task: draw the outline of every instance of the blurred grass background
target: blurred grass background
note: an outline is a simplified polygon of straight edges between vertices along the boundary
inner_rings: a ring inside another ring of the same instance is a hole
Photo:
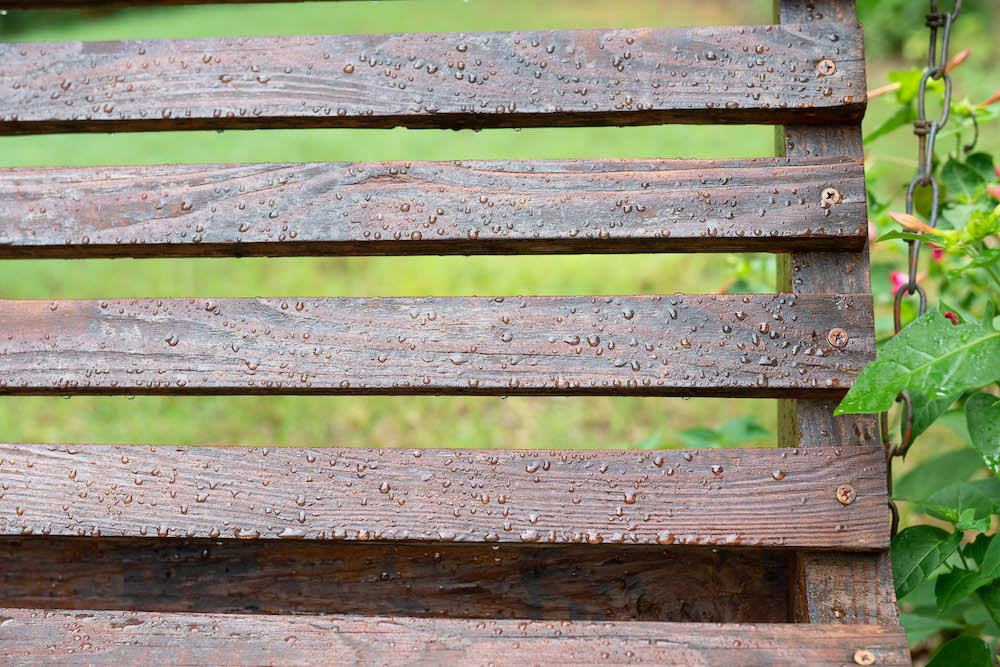
[[[677,445],[679,431],[701,425],[713,426],[739,415],[754,415],[765,428],[774,430],[776,406],[773,401],[596,397],[577,398],[397,397],[74,397],[4,397],[0,402],[0,431],[7,442],[344,445],[390,447],[520,447],[629,448],[660,434],[657,446]],[[748,289],[773,291],[773,257],[748,263],[746,257],[697,255],[442,257],[12,261],[0,262],[0,298],[198,297],[668,293]],[[402,130],[314,130],[164,133],[0,138],[0,166],[306,161],[442,160],[483,158],[746,157],[773,155],[773,128],[754,126],[663,126],[635,128],[570,128],[470,131]],[[92,12],[23,12],[0,17],[0,41],[41,41],[256,35],[747,24],[772,22],[771,0],[683,3],[672,0],[408,0],[404,2],[344,2],[151,8]],[[882,84],[889,69],[922,65],[927,45],[921,7],[903,10],[909,0],[860,3],[877,26],[868,34],[871,88]],[[956,77],[957,94],[983,99],[997,87],[996,0],[980,0],[956,28],[952,52],[972,45],[974,54]],[[915,141],[906,131],[880,141],[868,157],[868,168],[883,171],[889,191],[910,180],[915,167]],[[875,288],[886,290],[888,267],[902,269],[901,255],[877,248],[872,260]],[[875,102],[865,124],[870,126],[885,115]],[[998,146],[993,130],[982,145]],[[745,280],[730,287],[738,269]]]

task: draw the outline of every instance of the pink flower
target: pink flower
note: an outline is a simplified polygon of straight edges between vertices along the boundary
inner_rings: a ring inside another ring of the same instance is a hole
[[[987,186],[986,191],[989,195],[995,199],[1000,200],[1000,183],[996,183]]]
[[[878,230],[874,223],[868,221],[868,238],[869,242],[875,242],[879,236]]]
[[[952,311],[948,311],[944,313],[945,317],[951,321],[953,325],[959,325],[959,318],[957,314]]]
[[[941,263],[944,253],[944,248],[932,243],[928,243],[929,247],[933,249],[932,252],[932,260],[937,263]]]
[[[894,295],[903,287],[908,284],[908,276],[905,272],[897,271],[890,271],[889,276],[893,286],[893,293]]]

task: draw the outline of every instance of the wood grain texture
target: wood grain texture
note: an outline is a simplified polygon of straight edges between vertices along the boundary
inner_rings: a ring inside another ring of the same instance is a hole
[[[0,446],[0,535],[141,537],[552,543],[670,544],[829,548],[861,550],[888,547],[887,492],[883,457],[879,448],[616,451],[454,450],[118,446],[8,445]],[[847,482],[857,490],[857,500],[846,506],[837,501],[836,489]]]
[[[833,558],[825,554],[804,552],[797,555],[793,591],[793,608],[795,620],[819,623],[869,623],[898,624],[898,618],[889,550],[873,554],[843,554]],[[835,442],[843,444],[869,446],[881,443],[875,415],[844,415],[834,418],[835,400],[779,401],[779,444],[795,446],[800,442]],[[861,292],[870,292],[869,255],[867,245],[858,253],[799,252],[778,258],[779,290],[809,292],[818,285]],[[863,157],[860,123],[819,128],[799,125],[787,126],[776,136],[779,155],[807,157],[830,155]],[[779,21],[793,23],[813,21],[818,25],[827,25],[827,21],[853,21],[855,16],[855,0],[777,0],[775,6]]]
[[[0,656],[8,660],[68,664],[146,664],[150,663],[245,664],[573,664],[615,663],[772,665],[777,664],[838,665],[853,664],[858,650],[870,651],[877,665],[910,665],[903,629],[890,626],[763,624],[727,624],[561,621],[423,619],[403,617],[370,618],[355,616],[291,616],[50,611],[0,608]]]
[[[72,168],[17,168],[0,170],[0,258],[205,256],[655,252],[662,251],[776,251],[794,249],[858,249],[864,244],[867,231],[863,166],[857,159],[501,161],[203,165]],[[822,193],[832,188],[840,199],[824,203]]]
[[[711,622],[787,622],[787,553],[780,550],[608,545],[422,544],[407,543],[90,538],[31,537],[0,538],[0,585],[6,606],[28,608],[96,609],[130,611],[245,613],[328,613],[466,618],[509,618],[563,620],[621,620]]]
[[[867,102],[861,32],[856,23],[846,24],[473,33],[270,37],[0,44],[0,88],[8,92],[0,99],[0,133],[91,132],[193,129],[247,129],[277,127],[428,127],[467,128],[566,125],[627,125],[687,122],[737,123],[828,122],[859,119]],[[834,62],[837,71],[821,76],[816,66],[825,59]]]
[[[241,393],[575,395],[839,396],[845,392],[862,366],[873,357],[872,302],[869,295],[778,295],[707,296],[280,299],[128,299],[96,301],[0,301],[0,394],[154,394]],[[837,327],[849,333],[845,347],[832,346],[828,333]]]

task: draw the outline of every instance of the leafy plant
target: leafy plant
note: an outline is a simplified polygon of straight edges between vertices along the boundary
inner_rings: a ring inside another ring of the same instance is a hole
[[[1000,347],[1000,171],[991,153],[963,148],[962,133],[972,127],[972,118],[981,125],[1000,117],[996,96],[975,106],[967,101],[951,103],[952,123],[937,136],[958,135],[954,153],[935,157],[932,172],[941,187],[936,209],[928,187],[915,190],[913,214],[892,211],[902,192],[885,201],[876,196],[877,178],[869,181],[869,215],[879,228],[893,227],[876,241],[921,241],[930,260],[920,279],[930,295],[938,298],[940,305],[919,316],[909,299],[903,299],[903,318],[912,321],[897,334],[880,342],[877,359],[864,369],[835,413],[873,413],[889,411],[905,391],[913,406],[911,442],[935,422],[947,425],[968,447],[939,454],[912,470],[895,484],[894,499],[912,504],[911,518],[929,517],[933,521],[905,526],[892,540],[893,572],[897,596],[904,608],[901,616],[911,642],[934,641],[938,648],[929,665],[992,665],[1000,632],[1000,538],[993,529],[994,517],[1000,513]],[[893,72],[890,85],[872,92],[896,108],[864,141],[868,144],[916,120],[915,98],[921,71]],[[890,272],[889,289],[905,289],[907,275]],[[941,87],[932,82],[927,92],[941,98]],[[949,67],[960,65],[965,54],[958,54]],[[936,229],[923,221],[937,218]]]

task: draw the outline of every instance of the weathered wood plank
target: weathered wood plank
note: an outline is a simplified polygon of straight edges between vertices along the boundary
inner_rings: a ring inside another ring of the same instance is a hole
[[[243,393],[573,395],[841,396],[874,352],[871,295],[777,295],[453,298],[127,299],[96,301],[0,301],[0,394],[152,394]],[[841,348],[831,343],[830,330],[846,331],[847,341]]]
[[[70,664],[194,663],[199,664],[399,664],[402,656],[410,664],[582,664],[606,663],[771,665],[776,664],[840,665],[849,664],[910,665],[904,633],[901,627],[844,625],[652,623],[623,622],[425,619],[405,617],[224,615],[94,611],[85,612],[0,608],[0,655],[8,660]],[[860,650],[870,654],[874,662],[855,660]]]
[[[787,553],[781,550],[607,545],[434,544],[358,542],[88,538],[30,537],[0,538],[0,586],[5,604],[10,607],[236,613],[329,613],[434,617],[727,622],[787,622]]]
[[[829,122],[859,119],[867,102],[861,32],[857,24],[846,24],[473,33],[271,37],[0,44],[0,133],[92,132],[195,129],[244,129],[278,127],[431,127],[466,128],[565,125],[626,125],[689,122],[736,123]]]
[[[0,447],[2,494],[0,535],[21,535],[208,538],[556,543],[671,544],[869,549],[888,546],[888,511],[883,457],[877,448],[620,451],[441,450],[46,445],[4,445]],[[858,497],[847,506],[838,501],[837,489],[850,483]]]
[[[797,555],[796,575],[793,581],[793,600],[796,620],[818,623],[867,623],[898,624],[898,619],[889,550],[872,554],[843,554],[833,558],[825,554],[803,552]],[[796,447],[799,441],[869,446],[881,443],[875,415],[833,415],[837,400],[803,399],[779,402],[779,444]],[[820,284],[827,289],[870,293],[868,244],[857,253],[799,252],[779,257],[779,290],[795,292],[811,292]],[[861,158],[863,154],[860,123],[822,128],[798,125],[787,126],[776,134],[778,155],[813,157],[832,155]],[[776,0],[775,5],[778,20],[790,23],[814,22],[818,27],[855,19],[855,0]]]
[[[775,251],[795,249],[861,248],[867,234],[863,169],[860,159],[506,161],[273,164],[11,169],[0,170],[0,258],[315,255],[650,252],[665,251]]]

